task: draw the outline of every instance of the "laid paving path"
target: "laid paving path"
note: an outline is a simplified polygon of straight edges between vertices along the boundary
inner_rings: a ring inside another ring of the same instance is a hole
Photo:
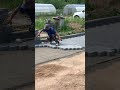
[[[85,49],[87,50],[86,51],[90,52],[99,51],[108,51],[112,49],[113,48],[120,48],[120,42],[119,38],[120,34],[120,28],[119,30],[120,24],[120,23],[115,23],[113,24],[100,26],[92,28],[90,28],[86,29],[86,33],[87,33],[86,37],[87,37],[86,41],[86,45],[90,45],[86,47],[90,47]]]
[[[69,50],[73,49],[71,50],[76,50],[81,49],[85,47],[85,35],[82,36],[79,36],[65,39],[64,38],[61,42],[60,40],[60,45],[56,47],[55,42],[53,42],[53,44],[46,43],[40,44],[36,44],[36,47],[48,47],[62,49],[67,50],[65,49]]]

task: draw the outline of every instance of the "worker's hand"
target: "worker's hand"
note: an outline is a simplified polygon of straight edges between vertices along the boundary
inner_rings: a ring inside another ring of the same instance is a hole
[[[8,24],[11,24],[12,23],[12,19],[9,17],[7,20]]]
[[[59,40],[62,41],[62,38],[59,37]]]
[[[4,21],[4,24],[12,24],[12,21],[10,17],[8,18]]]
[[[36,35],[39,37],[40,37],[40,34]]]
[[[40,37],[40,32],[38,32],[37,36]]]

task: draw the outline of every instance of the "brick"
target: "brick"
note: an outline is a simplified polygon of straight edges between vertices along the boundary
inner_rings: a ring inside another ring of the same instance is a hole
[[[115,56],[115,52],[111,51],[107,53],[109,54],[107,55],[111,56]]]
[[[90,57],[94,57],[98,56],[98,52],[91,52],[93,53],[88,53],[89,58]]]
[[[100,57],[105,56],[107,56],[107,51],[102,51],[104,52],[100,52],[99,55]]]
[[[14,50],[12,51],[17,50],[19,49],[19,46],[15,45],[11,45],[13,46],[9,46],[9,50]]]
[[[117,53],[119,51],[116,49],[110,49],[115,53]]]
[[[0,46],[0,51],[4,51],[9,50],[9,46]]]
[[[28,49],[28,45],[20,45],[19,48],[21,50],[27,50]]]

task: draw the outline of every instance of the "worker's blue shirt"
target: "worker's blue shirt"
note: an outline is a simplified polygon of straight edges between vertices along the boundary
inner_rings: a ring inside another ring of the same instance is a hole
[[[56,33],[55,29],[51,27],[49,30],[44,29],[43,31],[47,33],[49,37],[52,37],[52,35],[56,35]]]

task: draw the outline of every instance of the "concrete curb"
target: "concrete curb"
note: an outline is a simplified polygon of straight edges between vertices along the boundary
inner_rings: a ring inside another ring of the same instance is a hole
[[[85,56],[88,57],[102,57],[107,56],[112,57],[118,54],[120,54],[120,48],[116,49],[117,48],[114,48],[109,51],[105,51],[99,52],[100,51],[90,52],[85,52]]]
[[[86,30],[88,28],[92,28],[93,27],[107,25],[113,23],[120,22],[120,16],[115,16],[111,17],[103,18],[92,20],[87,21],[86,20],[85,25]]]

